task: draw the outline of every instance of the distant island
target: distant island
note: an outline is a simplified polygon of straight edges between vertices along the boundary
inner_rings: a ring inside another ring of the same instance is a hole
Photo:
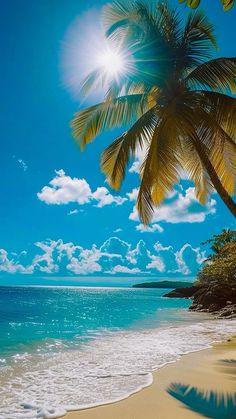
[[[154,288],[175,289],[186,287],[192,287],[193,283],[192,282],[178,281],[172,281],[164,280],[166,281],[151,282],[135,284],[131,287],[138,288]]]

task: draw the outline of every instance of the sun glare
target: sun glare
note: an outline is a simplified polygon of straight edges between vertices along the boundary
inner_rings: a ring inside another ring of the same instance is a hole
[[[116,76],[125,70],[125,65],[124,60],[120,53],[108,49],[98,57],[98,63],[109,76]]]

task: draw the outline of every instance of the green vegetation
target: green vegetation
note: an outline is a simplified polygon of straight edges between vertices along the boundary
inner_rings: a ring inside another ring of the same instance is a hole
[[[176,289],[184,287],[189,287],[193,286],[193,283],[191,282],[177,281],[160,281],[158,282],[154,282],[142,283],[133,285],[134,288],[158,288],[171,289],[175,288]]]
[[[201,1],[202,0],[178,0],[180,4],[181,3],[184,3],[189,7],[193,9],[195,9],[200,5]],[[223,6],[223,10],[226,11],[230,10],[234,5],[235,1],[236,0],[220,0],[220,3],[221,2]],[[219,0],[215,0],[215,1],[219,1]]]
[[[137,201],[137,207],[142,222],[146,224],[151,221],[155,207],[159,206],[179,181],[184,171],[195,186],[196,195],[200,203],[205,204],[212,190],[216,190],[231,212],[236,216],[236,205],[232,198],[235,190],[236,166],[235,162],[236,150],[235,138],[236,126],[236,100],[230,95],[236,93],[236,58],[226,57],[211,59],[211,50],[216,44],[212,25],[201,11],[190,12],[187,19],[182,20],[177,10],[171,10],[166,2],[129,0],[123,0],[104,6],[104,23],[110,47],[115,51],[122,44],[124,60],[124,70],[112,77],[99,68],[87,77],[82,87],[83,94],[94,90],[100,85],[108,88],[103,102],[78,112],[72,122],[73,135],[82,149],[104,131],[114,128],[127,126],[127,130],[104,150],[101,160],[101,168],[108,182],[115,190],[119,190],[124,179],[128,165],[141,149],[145,156],[140,169],[140,186]]]
[[[197,282],[201,284],[206,284],[214,282],[218,282],[223,284],[228,283],[236,284],[236,230],[224,230],[218,235],[216,235],[211,239],[204,243],[211,243],[211,249],[213,252],[206,260],[203,267],[198,274],[198,278]]]

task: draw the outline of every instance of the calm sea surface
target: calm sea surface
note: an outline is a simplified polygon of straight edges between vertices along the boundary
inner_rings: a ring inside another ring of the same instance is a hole
[[[201,349],[210,345],[214,341],[228,336],[234,332],[236,325],[234,321],[216,321],[203,314],[192,314],[186,311],[190,301],[179,299],[167,299],[162,297],[167,290],[147,289],[44,287],[0,287],[0,419],[35,418],[55,418],[71,410],[124,398],[152,382],[152,370],[177,359],[184,353]]]

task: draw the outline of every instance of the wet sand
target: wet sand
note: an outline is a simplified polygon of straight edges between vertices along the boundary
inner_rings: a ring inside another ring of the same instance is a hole
[[[174,383],[190,386],[205,392],[206,399],[202,401],[198,394],[193,393],[189,394],[189,388],[185,393],[184,400],[192,405],[198,403],[201,409],[209,408],[209,391],[213,391],[219,394],[234,394],[236,404],[236,336],[226,342],[215,344],[212,348],[185,355],[178,361],[172,364],[167,365],[153,373],[154,379],[152,385],[126,399],[119,402],[78,411],[68,413],[65,419],[191,419],[202,418],[202,415],[192,410],[193,406],[189,407],[168,393],[167,389]]]

